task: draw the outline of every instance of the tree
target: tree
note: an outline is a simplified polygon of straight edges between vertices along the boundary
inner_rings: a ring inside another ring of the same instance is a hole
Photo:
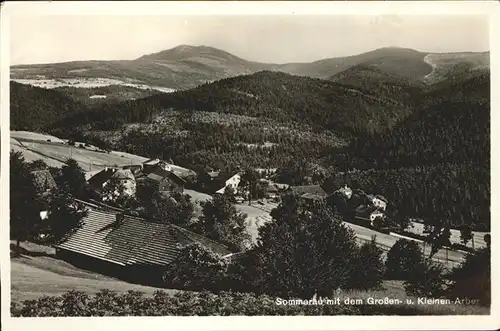
[[[194,212],[194,206],[189,195],[176,192],[173,192],[166,194],[156,191],[154,191],[148,201],[143,201],[144,210],[143,215],[146,218],[154,220],[163,223],[169,223],[181,226],[182,227],[190,227]]]
[[[357,271],[354,272],[350,280],[352,287],[364,290],[381,287],[383,278],[385,272],[385,268],[382,256],[383,251],[376,245],[376,236],[374,235],[370,242],[364,244],[360,247],[356,263]]]
[[[416,265],[422,262],[423,258],[423,254],[417,242],[404,239],[399,239],[391,248],[387,255],[386,264],[386,277],[389,279],[394,279],[403,280],[408,279],[414,271]]]
[[[48,166],[45,161],[41,159],[37,159],[37,160],[32,161],[28,166],[31,171],[40,170],[44,170],[48,169]]]
[[[460,238],[461,242],[465,245],[472,239],[473,235],[472,230],[472,226],[471,226],[467,224],[465,225],[463,225],[460,229]]]
[[[41,221],[40,215],[41,207],[36,188],[34,185],[32,176],[29,171],[21,152],[10,152],[10,237],[16,239],[17,252],[19,252],[20,243],[34,237],[40,233]]]
[[[315,294],[322,296],[331,296],[337,288],[348,288],[352,284],[351,280],[356,270],[356,263],[358,256],[358,248],[353,231],[349,229],[340,221],[334,218],[324,203],[318,203],[312,206],[306,205],[303,201],[292,195],[285,195],[280,205],[271,212],[274,221],[267,223],[259,229],[259,237],[257,245],[249,254],[255,256],[249,260],[253,263],[247,266],[249,282],[258,293],[264,293],[285,298],[290,297],[310,298]]]
[[[487,245],[488,248],[490,248],[491,242],[491,235],[489,234],[485,234],[484,236],[484,240]]]
[[[451,236],[451,231],[449,223],[444,225],[440,224],[435,226],[434,230],[427,239],[431,244],[431,251],[429,257],[430,260],[443,246],[451,246],[450,238]]]
[[[86,183],[85,176],[83,169],[79,166],[77,161],[73,159],[69,159],[66,163],[61,169],[61,173],[59,177],[55,178],[58,185],[61,190],[67,193],[76,198],[84,198],[87,192],[87,187]]]
[[[44,230],[48,236],[48,240],[55,244],[63,242],[83,225],[83,218],[88,215],[88,211],[84,205],[74,200],[71,196],[64,192],[60,192],[52,196],[49,205],[48,216],[45,229]]]
[[[235,191],[232,186],[229,185],[225,187],[224,192],[224,196],[232,203],[236,203],[235,192]]]
[[[403,285],[406,292],[410,295],[430,297],[442,297],[446,292],[446,280],[444,276],[444,268],[441,264],[433,262],[429,258],[429,260],[417,262],[414,267],[407,280],[405,280]]]
[[[241,177],[241,185],[247,190],[248,194],[248,204],[251,205],[252,198],[258,198],[257,193],[258,180],[258,176],[256,172],[252,169],[247,169],[243,174]]]
[[[108,202],[115,203],[116,202],[125,195],[125,187],[123,183],[120,179],[113,177],[112,176],[105,184],[102,190],[101,191],[101,199]]]
[[[464,260],[458,267],[454,267],[447,278],[451,280],[452,284],[450,286],[448,295],[452,298],[457,298],[479,299],[481,304],[488,305],[491,303],[491,251],[489,247],[485,247],[473,253],[469,253]]]
[[[220,256],[204,246],[198,243],[194,243],[183,247],[178,257],[173,262],[169,264],[164,273],[163,278],[164,284],[170,288],[174,288],[197,291],[206,290],[215,291],[220,290],[225,278],[225,273],[227,269],[227,262]]]
[[[202,215],[197,222],[193,224],[193,228],[197,232],[206,236],[214,240],[225,244],[231,249],[235,251],[245,250],[249,245],[250,236],[247,230],[247,215],[237,211],[235,207],[228,198],[223,195],[215,195],[212,199],[202,203]]]

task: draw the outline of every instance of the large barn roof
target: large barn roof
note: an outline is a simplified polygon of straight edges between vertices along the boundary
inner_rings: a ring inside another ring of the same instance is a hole
[[[84,219],[83,226],[66,241],[55,247],[57,248],[85,255],[124,266],[138,264],[145,264],[163,266],[175,260],[180,252],[180,245],[186,245],[197,242],[224,256],[231,253],[226,246],[184,229],[171,224],[156,223],[130,216],[125,216],[120,220],[116,211],[104,211],[91,208]]]

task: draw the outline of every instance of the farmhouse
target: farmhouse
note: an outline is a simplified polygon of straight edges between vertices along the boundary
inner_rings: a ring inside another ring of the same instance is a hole
[[[94,188],[98,191],[102,191],[105,186],[109,184],[112,179],[116,180],[123,185],[124,190],[123,194],[127,196],[134,196],[136,192],[136,180],[134,175],[130,169],[124,169],[106,168],[92,176],[88,181],[89,185]]]
[[[143,173],[138,179],[139,185],[150,184],[159,192],[165,193],[174,192],[182,193],[186,184],[185,180],[175,174],[171,171],[166,170],[160,167],[156,167],[146,174]]]
[[[82,227],[73,234],[64,242],[55,246],[57,256],[73,264],[130,281],[151,284],[160,286],[162,273],[169,264],[177,258],[183,246],[193,243],[199,243],[224,257],[232,253],[223,245],[197,234],[171,224],[157,223],[122,214],[118,209],[101,207],[89,203],[85,203],[89,214],[84,218]]]
[[[351,198],[353,193],[352,189],[345,185],[346,186],[342,187],[333,193],[337,192],[343,195],[348,199],[350,199]]]
[[[304,186],[291,186],[285,191],[298,196],[299,196],[303,199],[307,200],[308,201],[321,201],[325,199],[328,195],[323,189],[320,185],[306,185]]]
[[[234,192],[237,193],[238,193],[238,187],[241,180],[241,175],[238,173],[237,173],[226,179],[224,178],[225,179],[224,183],[224,187],[223,187],[216,191],[216,193],[221,194],[223,194],[225,190],[226,187],[230,187],[233,188]]]
[[[373,196],[375,195],[367,195],[367,196],[374,206],[381,210],[385,211],[387,206],[387,200],[383,197],[379,195]]]
[[[355,218],[356,220],[365,221],[369,222],[372,227],[373,225],[373,221],[378,217],[384,217],[384,215],[378,208],[374,206],[369,206],[361,205],[356,208],[355,213]]]

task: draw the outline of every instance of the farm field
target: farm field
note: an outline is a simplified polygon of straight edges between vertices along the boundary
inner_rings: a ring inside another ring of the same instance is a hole
[[[19,139],[40,140],[44,141],[51,140],[52,142],[61,143],[65,143],[66,141],[61,139],[54,136],[38,133],[26,131],[10,131],[10,135],[11,139],[14,138]]]

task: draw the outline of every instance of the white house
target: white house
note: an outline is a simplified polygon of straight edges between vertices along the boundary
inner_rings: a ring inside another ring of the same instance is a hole
[[[216,193],[222,194],[225,192],[225,188],[229,186],[233,188],[234,192],[237,193],[239,184],[241,181],[241,175],[238,173],[237,173],[225,181],[225,186],[222,188],[216,191]]]
[[[348,199],[352,198],[353,190],[346,185],[336,191],[342,194]]]
[[[387,206],[387,201],[385,201],[385,199],[376,196],[372,198],[372,202],[374,206],[381,210],[385,211]]]

